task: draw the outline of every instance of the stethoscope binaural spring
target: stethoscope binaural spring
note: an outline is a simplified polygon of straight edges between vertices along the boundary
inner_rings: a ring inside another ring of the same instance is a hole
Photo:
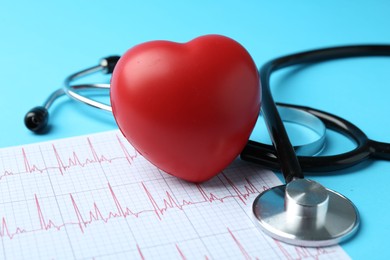
[[[271,189],[260,194],[255,200],[253,206],[253,211],[255,219],[261,229],[272,237],[291,244],[306,246],[325,246],[339,243],[353,236],[359,227],[360,221],[358,211],[352,202],[340,194],[324,187],[316,182],[305,179],[302,171],[316,172],[337,170],[352,166],[366,159],[371,158],[390,160],[390,144],[378,142],[371,140],[358,128],[346,120],[326,112],[307,107],[284,104],[276,104],[273,100],[269,84],[269,80],[272,73],[277,70],[294,65],[320,62],[333,59],[364,56],[390,56],[390,45],[365,45],[361,46],[350,46],[322,49],[289,55],[272,60],[261,67],[260,72],[263,99],[262,112],[270,134],[273,146],[263,144],[250,140],[241,154],[241,158],[277,170],[281,170],[284,176],[286,184]],[[111,111],[110,105],[96,101],[88,97],[88,93],[92,90],[109,89],[109,84],[72,84],[74,80],[98,71],[112,73],[119,56],[107,57],[98,65],[71,75],[65,81],[64,87],[54,92],[43,105],[30,110],[25,117],[25,124],[31,130],[37,132],[44,130],[48,122],[48,109],[57,98],[66,94],[73,99],[103,110]],[[322,151],[325,140],[325,126],[350,138],[357,144],[356,148],[349,152],[337,155],[327,156],[311,156]],[[316,140],[308,144],[292,146],[281,120],[302,124],[316,132],[320,137]],[[302,151],[299,156],[295,155],[298,150]]]

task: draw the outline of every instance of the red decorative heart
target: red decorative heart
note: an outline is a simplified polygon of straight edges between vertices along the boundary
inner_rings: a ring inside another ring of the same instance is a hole
[[[227,37],[216,35],[206,35],[183,44],[166,41],[154,41],[141,44],[130,49],[121,57],[114,70],[111,82],[111,103],[116,121],[121,131],[131,144],[147,159],[159,168],[172,175],[191,182],[201,182],[209,179],[216,175],[233,161],[243,149],[257,120],[261,99],[259,78],[256,66],[247,51],[237,42]]]

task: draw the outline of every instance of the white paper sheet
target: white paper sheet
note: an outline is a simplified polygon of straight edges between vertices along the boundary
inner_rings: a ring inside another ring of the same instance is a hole
[[[145,160],[125,139],[117,130],[103,133],[23,146],[0,149],[0,201],[1,235],[0,258],[11,259],[195,259],[350,259],[340,246],[321,248],[303,248],[291,246],[274,240],[263,234],[252,220],[251,205],[258,192],[281,183],[273,173],[238,160],[212,180],[199,185],[184,182],[161,171]]]

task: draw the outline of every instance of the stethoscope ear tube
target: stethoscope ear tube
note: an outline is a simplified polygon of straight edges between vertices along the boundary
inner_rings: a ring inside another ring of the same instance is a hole
[[[66,95],[72,99],[96,108],[110,112],[112,112],[111,106],[95,100],[81,93],[86,91],[90,93],[95,90],[108,90],[111,86],[108,84],[80,84],[74,85],[72,82],[82,77],[90,75],[96,72],[102,72],[105,74],[112,74],[116,64],[120,58],[120,56],[110,56],[101,59],[100,63],[97,65],[72,74],[65,79],[63,87],[58,89],[51,94],[41,106],[34,107],[25,114],[24,122],[26,127],[33,132],[38,133],[43,133],[48,130],[49,114],[48,110],[55,101],[60,97]]]
[[[302,170],[298,159],[290,142],[277,109],[270,90],[270,78],[272,73],[280,69],[291,66],[325,61],[335,59],[354,57],[373,56],[390,56],[390,45],[358,45],[354,46],[350,46],[327,48],[304,52],[285,56],[269,61],[261,67],[259,72],[261,81],[263,99],[262,110],[264,116],[266,120],[268,131],[276,151],[280,169],[287,183],[296,178],[303,178]],[[370,155],[370,151],[364,151],[367,147],[362,146],[352,151],[347,155],[352,157],[352,161],[356,163]],[[315,160],[311,168],[319,168],[315,165],[318,163],[321,167],[331,169],[340,162],[331,163],[329,167],[326,166],[331,158],[329,157],[324,160]],[[351,163],[341,163],[344,168]],[[337,158],[341,159],[347,154],[342,154]],[[312,160],[307,157],[307,161]]]
[[[75,89],[82,89],[86,90],[91,89],[109,89],[111,85],[107,84],[92,84],[78,85],[78,88],[72,86],[72,82],[80,78],[100,71],[106,74],[111,74],[113,71],[117,62],[118,62],[121,56],[108,56],[110,57],[103,58],[98,65],[94,66],[73,74],[69,76],[65,79],[63,89],[64,93],[70,97],[70,98],[82,103],[86,104],[92,107],[107,111],[112,113],[112,109],[110,104],[105,104],[99,101],[93,99],[87,96],[81,94]]]
[[[281,107],[292,108],[300,110],[310,114],[320,119],[325,125],[327,129],[333,130],[345,136],[352,141],[356,143],[356,148],[350,151],[341,154],[328,156],[298,156],[298,158],[300,165],[305,172],[322,172],[340,170],[357,164],[374,155],[379,156],[381,155],[375,151],[381,149],[374,149],[376,142],[369,140],[365,133],[352,123],[344,119],[330,113],[308,107],[288,104],[278,103],[276,104]],[[253,141],[249,141],[247,145],[241,153],[241,159],[253,162],[272,169],[275,170],[280,170],[280,167],[277,153],[274,147],[269,145],[264,144]],[[384,151],[389,150],[389,146],[382,145]],[[383,157],[389,157],[390,153],[383,153]]]
[[[390,147],[389,143],[380,142],[372,140],[369,140],[369,145],[371,150],[373,151],[372,156],[373,158],[385,160],[390,160]]]

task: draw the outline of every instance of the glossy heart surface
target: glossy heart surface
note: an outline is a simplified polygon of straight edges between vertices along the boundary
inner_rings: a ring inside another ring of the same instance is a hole
[[[129,142],[148,160],[162,170],[172,175],[191,182],[203,182],[215,176],[233,161],[239,154],[247,142],[259,114],[261,95],[258,72],[254,62],[248,52],[238,43],[230,38],[218,35],[206,35],[194,39],[186,43],[178,43],[167,41],[153,41],[144,43],[131,48],[121,57],[114,70],[111,81],[111,103],[116,121],[120,129]]]

